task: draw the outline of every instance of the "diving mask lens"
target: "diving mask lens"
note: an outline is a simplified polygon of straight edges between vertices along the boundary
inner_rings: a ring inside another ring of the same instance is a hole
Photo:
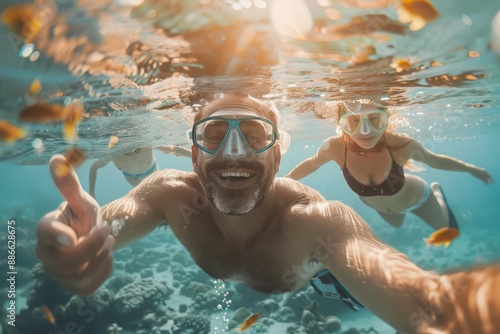
[[[343,131],[348,134],[351,135],[358,132],[363,128],[368,128],[377,133],[381,133],[387,128],[388,124],[388,116],[385,110],[379,110],[364,114],[353,113],[349,112],[341,116],[340,125]]]
[[[224,117],[212,116],[194,123],[191,136],[194,144],[203,151],[212,154],[216,154],[220,149],[231,133],[235,133],[231,129],[235,129],[244,143],[246,143],[253,153],[261,153],[273,146],[277,138],[277,134],[273,123],[267,119],[255,116],[247,117],[239,119],[231,119]]]

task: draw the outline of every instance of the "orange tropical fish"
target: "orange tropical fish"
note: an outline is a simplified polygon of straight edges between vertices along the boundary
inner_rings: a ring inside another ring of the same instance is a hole
[[[410,69],[412,65],[410,61],[406,59],[398,59],[396,63],[396,70],[400,72],[404,70],[406,70]]]
[[[260,314],[255,313],[257,314],[253,314],[246,318],[239,329],[239,332],[241,332],[247,329],[255,324],[258,319],[259,319],[260,315]]]
[[[45,316],[49,322],[53,325],[55,325],[56,321],[54,316],[50,310],[46,305],[43,305],[42,308],[42,310]]]
[[[76,148],[70,148],[65,154],[66,160],[67,158],[67,163],[58,165],[57,169],[55,171],[56,175],[61,178],[66,176],[69,172],[71,168],[75,168],[79,166],[86,160],[86,156],[85,152],[80,149]]]
[[[77,126],[82,120],[84,116],[84,107],[80,102],[76,102],[71,104],[66,107],[66,116],[63,122],[63,133],[65,138],[70,140],[74,140],[77,136]]]
[[[75,148],[71,148],[66,152],[65,156],[69,164],[73,167],[77,167],[81,165],[85,160],[86,158],[86,154],[81,149]]]
[[[406,23],[410,23],[409,28],[412,31],[417,31],[423,28],[427,23],[436,19],[439,17],[439,13],[431,3],[427,0],[403,0],[400,7],[397,9],[399,21]]]
[[[0,139],[1,141],[5,141],[9,143],[13,143],[18,140],[24,138],[26,134],[24,130],[13,125],[5,121],[0,120]]]
[[[419,17],[428,22],[433,20],[437,18],[439,14],[435,7],[427,0],[402,0],[401,6],[409,13],[414,16]]]
[[[62,106],[49,103],[35,103],[35,104],[24,107],[21,111],[19,115],[19,119],[20,121],[40,124],[57,121],[67,118],[66,117],[68,110],[65,106]]]
[[[440,229],[429,236],[429,238],[424,238],[424,240],[429,247],[431,245],[436,246],[443,246],[448,247],[454,239],[458,237],[460,233],[458,229],[446,227],[441,229]]]
[[[35,4],[15,4],[8,7],[2,12],[1,19],[2,23],[6,25],[11,32],[22,37],[28,41],[32,40],[41,28],[44,23],[39,14],[40,9],[37,10]]]
[[[28,90],[29,94],[35,96],[39,94],[42,89],[42,85],[40,80],[41,79],[37,78],[33,80],[33,81],[30,85],[29,89]]]
[[[118,143],[119,139],[118,137],[113,135],[113,136],[110,137],[108,145],[108,148],[112,148],[113,147]]]
[[[82,120],[84,116],[84,106],[79,102],[74,102],[67,106],[62,106],[50,103],[40,102],[24,107],[19,114],[19,120],[26,122],[41,124],[52,122],[63,121],[63,133],[65,138],[69,140],[74,140],[77,136],[77,126]]]

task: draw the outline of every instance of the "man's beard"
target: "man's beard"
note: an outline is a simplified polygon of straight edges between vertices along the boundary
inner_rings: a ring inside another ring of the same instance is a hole
[[[265,197],[268,193],[272,185],[274,179],[274,175],[272,171],[268,171],[264,176],[249,189],[241,189],[235,190],[220,187],[218,183],[210,179],[209,174],[216,170],[220,171],[221,162],[209,167],[205,171],[197,166],[197,174],[208,198],[213,205],[222,213],[229,215],[243,215],[249,212],[262,202]],[[255,171],[257,175],[264,173],[262,165],[249,162],[242,162],[236,166],[245,169]],[[235,162],[226,163],[222,164],[225,167]],[[234,164],[231,168],[234,169]]]

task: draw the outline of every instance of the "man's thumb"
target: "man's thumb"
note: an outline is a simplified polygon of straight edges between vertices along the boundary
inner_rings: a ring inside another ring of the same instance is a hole
[[[50,170],[54,183],[63,197],[64,197],[68,204],[73,210],[77,210],[82,207],[83,194],[84,190],[81,186],[80,182],[76,173],[72,166],[71,167],[66,158],[62,155],[58,154],[53,156],[49,162]]]

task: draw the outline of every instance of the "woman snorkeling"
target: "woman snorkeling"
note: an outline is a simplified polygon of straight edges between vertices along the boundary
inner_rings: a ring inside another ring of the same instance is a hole
[[[95,188],[97,177],[97,173],[98,169],[105,167],[111,160],[117,168],[121,171],[129,184],[134,187],[151,174],[159,169],[153,152],[153,148],[149,148],[137,148],[132,151],[127,153],[122,156],[103,158],[95,160],[91,166],[89,172],[89,192],[92,197],[95,197]],[[171,145],[155,148],[166,154],[170,154],[171,153],[177,156],[191,157],[191,151],[188,149],[181,146]]]
[[[487,184],[493,181],[489,173],[484,169],[448,156],[431,152],[407,135],[392,132],[389,128],[389,117],[386,108],[369,100],[358,100],[354,101],[344,101],[339,105],[338,122],[343,135],[327,138],[315,154],[295,167],[287,176],[296,179],[300,179],[312,173],[324,164],[332,160],[340,166],[347,183],[365,204],[375,209],[388,222],[397,228],[402,225],[406,212],[412,212],[424,220],[428,225],[437,230],[445,227],[458,228],[456,220],[446,201],[440,186],[437,182],[428,183],[418,176],[404,173],[403,167],[411,159],[437,169],[467,172]]]

